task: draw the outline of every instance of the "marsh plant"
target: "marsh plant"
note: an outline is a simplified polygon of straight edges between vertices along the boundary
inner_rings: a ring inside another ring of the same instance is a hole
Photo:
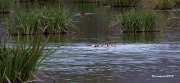
[[[121,26],[122,32],[153,32],[160,31],[161,29],[161,24],[158,24],[158,18],[156,16],[155,12],[140,11],[130,10],[130,11],[122,13],[123,14],[117,14],[115,18],[116,18],[118,24]]]
[[[55,7],[51,8],[52,7],[46,8],[48,7],[41,7],[43,8],[36,9],[28,12],[23,10],[19,12],[18,12],[11,18],[6,19],[6,23],[10,34],[26,34],[24,35],[31,34],[29,35],[34,34],[57,34],[61,33],[62,34],[67,33],[67,31],[69,27],[73,27],[73,24],[71,22],[72,17],[68,12],[68,11],[59,7]]]
[[[1,0],[0,3],[0,13],[9,13],[11,10],[11,6],[12,8],[13,2],[15,0]]]
[[[18,40],[4,44],[0,43],[2,44],[0,47],[0,67],[1,65],[0,72],[0,83],[21,83],[27,81],[34,81],[32,76],[36,74],[33,74],[40,69],[39,68],[45,58],[52,54],[55,50],[55,49],[44,50],[47,44],[48,39],[42,42],[42,37],[38,36],[34,37],[31,41],[30,43],[26,43],[21,41],[22,36],[21,38],[19,35]],[[11,39],[10,41],[12,41]]]
[[[140,0],[101,0],[100,2],[104,5],[108,6],[109,5],[113,7],[133,7],[137,6],[138,3],[140,3]]]
[[[74,3],[97,3],[99,1],[97,0],[74,0]]]
[[[154,9],[156,10],[160,9],[161,10],[167,10],[172,9],[172,8],[175,4],[175,0],[152,0],[152,1],[154,4]]]
[[[68,32],[68,28],[70,27],[74,27],[75,26],[71,23],[72,17],[72,16],[67,10],[59,8],[50,8],[50,7],[48,8],[44,7],[41,13],[39,18],[41,18],[38,21],[38,27],[40,27],[44,34],[45,32],[45,34],[48,33],[46,34],[51,33],[55,34],[58,33],[66,33]]]

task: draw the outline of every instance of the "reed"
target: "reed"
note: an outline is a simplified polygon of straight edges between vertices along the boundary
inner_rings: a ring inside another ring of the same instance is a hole
[[[51,7],[48,8],[44,7],[40,15],[41,16],[39,20],[40,21],[38,26],[43,27],[41,28],[44,34],[48,34],[51,33],[55,34],[59,33],[63,34],[68,32],[68,27],[74,27],[72,23],[71,22],[72,18],[71,14],[69,14],[67,10],[59,8]]]
[[[157,18],[154,12],[149,12],[130,10],[129,12],[125,12],[121,14],[118,14],[116,15],[117,23],[120,24],[121,27],[123,32],[153,32],[160,31],[160,28],[162,27],[157,26],[159,27],[154,27],[158,25],[156,25]]]
[[[0,3],[0,13],[9,13],[11,9],[13,2],[13,0],[1,0]]]
[[[36,25],[37,25],[37,21],[38,17],[36,13],[35,12],[31,12],[27,13],[26,11],[20,11],[22,12],[18,12],[12,19],[7,19],[7,24],[8,26],[9,24],[8,29],[11,35],[12,34],[36,34],[38,30],[36,29],[38,29]]]
[[[8,44],[4,44],[0,46],[0,67],[1,65],[0,72],[0,83],[20,83],[24,82],[28,80],[32,80],[33,73],[37,71],[38,71],[38,69],[45,58],[52,54],[55,50],[55,49],[44,50],[47,44],[48,39],[42,42],[42,37],[38,36],[37,36],[31,40],[31,43],[26,43],[21,41],[22,36],[19,36],[17,41],[9,42]]]
[[[68,11],[59,7],[55,7],[51,8],[44,7],[42,8],[36,9],[28,12],[23,10],[24,11],[21,11],[12,17],[13,18],[6,19],[6,24],[11,35],[12,34],[20,34],[24,35],[41,34],[62,34],[67,33],[67,28],[72,27],[74,27],[72,23],[71,22],[72,17],[68,12]]]
[[[161,10],[171,10],[172,8],[175,4],[175,0],[152,0],[152,1],[154,4],[154,9],[156,10],[160,9]]]

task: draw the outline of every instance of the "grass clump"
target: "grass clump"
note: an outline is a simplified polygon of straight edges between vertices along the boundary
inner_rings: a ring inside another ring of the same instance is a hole
[[[1,0],[0,3],[0,13],[9,13],[13,3],[13,0]]]
[[[23,38],[19,36],[17,41],[9,42],[11,43],[1,45],[0,48],[0,67],[1,65],[0,72],[0,83],[21,83],[29,80],[33,81],[32,78],[32,77],[37,70],[38,72],[38,69],[43,61],[47,57],[55,51],[55,49],[48,50],[44,50],[47,44],[48,39],[43,42],[42,44],[42,37],[38,36],[34,37],[31,41],[31,43],[26,43],[21,41],[21,38]]]
[[[160,9],[158,10],[171,10],[172,8],[175,4],[175,0],[152,0],[152,1],[154,4],[154,9],[156,10]]]
[[[68,27],[73,27],[72,23],[71,22],[72,17],[68,12],[68,11],[63,9],[59,7],[47,8],[48,7],[43,7],[41,8],[27,12],[28,11],[21,11],[15,14],[12,18],[6,19],[6,24],[11,35],[12,34],[21,34],[25,35],[38,34],[62,34],[67,33]]]
[[[156,28],[155,25],[156,27],[157,18],[154,12],[149,12],[145,11],[147,12],[140,11],[130,10],[129,12],[125,12],[121,14],[118,14],[116,15],[117,23],[120,24],[121,27],[123,32],[151,32],[160,31],[160,29],[161,27]]]

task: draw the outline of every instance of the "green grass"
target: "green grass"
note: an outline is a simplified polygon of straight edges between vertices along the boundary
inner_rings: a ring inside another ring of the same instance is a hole
[[[6,24],[8,29],[11,35],[12,34],[21,34],[25,35],[40,34],[63,34],[69,32],[67,31],[69,27],[74,27],[72,23],[71,22],[72,17],[67,10],[63,9],[59,7],[43,7],[41,8],[37,8],[34,10],[28,12],[24,10],[22,10],[18,12],[11,18],[6,19]]]
[[[154,12],[149,12],[130,10],[129,12],[125,12],[121,14],[117,14],[116,16],[117,22],[121,27],[124,33],[125,32],[149,32],[156,31],[160,31],[161,27],[155,27],[157,26],[156,24],[158,23],[156,23],[158,19],[157,18]]]
[[[55,51],[55,49],[48,50],[44,50],[45,46],[46,47],[48,39],[42,42],[42,38],[41,36],[37,36],[32,39],[31,42],[32,43],[26,43],[21,41],[22,36],[19,36],[17,40],[18,41],[14,41],[7,44],[2,44],[4,45],[0,46],[0,67],[1,65],[0,72],[0,83],[20,83],[24,82],[28,80],[32,80],[32,76],[34,72],[38,71],[38,69],[43,61],[47,57]]]
[[[66,33],[69,26],[70,27],[74,27],[72,23],[71,24],[72,17],[68,12],[67,10],[59,8],[56,8],[52,7],[54,8],[49,7],[49,8],[44,7],[41,13],[39,21],[39,25],[37,26],[42,27],[44,28],[40,28],[43,30],[43,33],[56,33],[54,34],[59,33]]]
[[[0,13],[9,13],[11,8],[13,4],[13,0],[1,0],[0,3]]]

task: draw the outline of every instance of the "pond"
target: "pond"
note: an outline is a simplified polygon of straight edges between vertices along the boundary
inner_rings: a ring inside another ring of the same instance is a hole
[[[179,68],[180,60],[180,32],[180,28],[177,27],[165,28],[163,32],[151,33],[134,33],[136,34],[121,33],[117,26],[113,28],[109,26],[113,18],[115,12],[120,12],[124,9],[114,8],[100,7],[96,4],[71,4],[67,6],[72,13],[74,17],[72,21],[76,28],[71,30],[76,33],[72,33],[65,35],[61,35],[52,36],[49,42],[54,45],[62,45],[58,50],[49,57],[48,56],[48,61],[44,62],[44,65],[49,63],[55,60],[60,59],[48,66],[44,69],[47,75],[41,75],[40,78],[48,83],[171,83],[179,83],[180,79],[180,66]],[[116,44],[111,46],[102,46],[105,44]],[[97,47],[92,45],[102,45]],[[163,12],[162,15],[166,15]],[[86,46],[90,44],[92,46]]]

